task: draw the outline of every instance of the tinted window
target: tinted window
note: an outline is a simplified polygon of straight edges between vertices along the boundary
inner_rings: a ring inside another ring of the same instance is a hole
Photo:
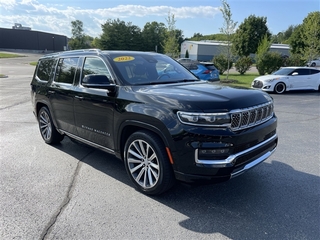
[[[110,79],[111,79],[111,75],[110,72],[103,61],[99,58],[98,58],[88,57],[90,58],[86,58],[85,61],[83,69],[82,79],[87,75],[97,74],[98,75],[105,75]]]
[[[212,64],[205,64],[205,67],[210,70],[216,70],[215,66]]]
[[[299,76],[300,75],[310,75],[310,70],[308,69],[296,69],[293,73],[297,72]]]
[[[311,71],[311,74],[318,74],[320,71],[320,70],[314,69],[309,70]]]
[[[45,60],[40,60],[38,66],[37,73],[36,75],[39,80],[45,81],[49,81],[50,76],[54,65],[54,59],[43,59]]]
[[[282,68],[277,71],[271,74],[276,75],[288,75],[292,73],[295,69],[289,68]]]
[[[74,79],[77,68],[78,62],[78,58],[63,58],[59,60],[57,68],[57,74],[54,81],[64,83],[73,84]]]

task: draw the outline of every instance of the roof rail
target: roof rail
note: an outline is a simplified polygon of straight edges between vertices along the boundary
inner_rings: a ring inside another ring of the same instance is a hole
[[[72,50],[57,52],[51,54],[56,55],[57,55],[69,53],[75,53],[90,52],[94,52],[99,53],[103,52],[99,49],[94,48],[90,49],[82,49]]]

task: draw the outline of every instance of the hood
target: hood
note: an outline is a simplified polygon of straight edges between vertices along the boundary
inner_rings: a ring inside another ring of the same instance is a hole
[[[169,105],[175,110],[193,110],[207,112],[215,112],[222,111],[224,112],[236,109],[246,108],[265,103],[271,101],[271,97],[266,93],[259,90],[244,88],[240,88],[221,86],[217,84],[205,82],[196,82],[180,84],[160,85],[146,86],[133,89],[135,93],[135,97],[143,98],[143,102],[156,102],[159,104],[165,104],[167,108]]]
[[[286,78],[289,76],[279,75],[263,75],[265,76],[260,76],[254,79],[255,80],[264,81],[272,79],[282,78]]]

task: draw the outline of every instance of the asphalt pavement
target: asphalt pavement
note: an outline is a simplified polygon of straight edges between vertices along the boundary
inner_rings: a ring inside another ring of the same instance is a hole
[[[46,145],[41,138],[36,120],[32,113],[30,97],[30,83],[35,67],[27,64],[31,61],[36,61],[40,55],[29,54],[25,57],[12,59],[0,59],[0,72],[9,76],[0,80],[0,239],[86,239],[240,239],[320,239],[320,92],[302,91],[279,95],[271,94],[275,102],[275,110],[279,120],[278,124],[279,146],[275,153],[263,163],[244,174],[227,182],[213,185],[193,186],[178,184],[170,191],[158,197],[152,197],[144,195],[135,190],[126,173],[123,163],[111,155],[81,144],[74,143],[67,137],[57,146]]]

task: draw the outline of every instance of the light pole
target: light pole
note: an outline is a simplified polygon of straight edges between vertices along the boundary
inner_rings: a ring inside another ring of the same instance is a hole
[[[55,47],[54,36],[52,37],[53,43],[53,52],[55,52]]]
[[[156,40],[157,38],[155,48],[155,52],[157,52],[158,48],[157,43],[158,45],[158,34],[159,30],[157,26],[154,31],[156,36]]]

